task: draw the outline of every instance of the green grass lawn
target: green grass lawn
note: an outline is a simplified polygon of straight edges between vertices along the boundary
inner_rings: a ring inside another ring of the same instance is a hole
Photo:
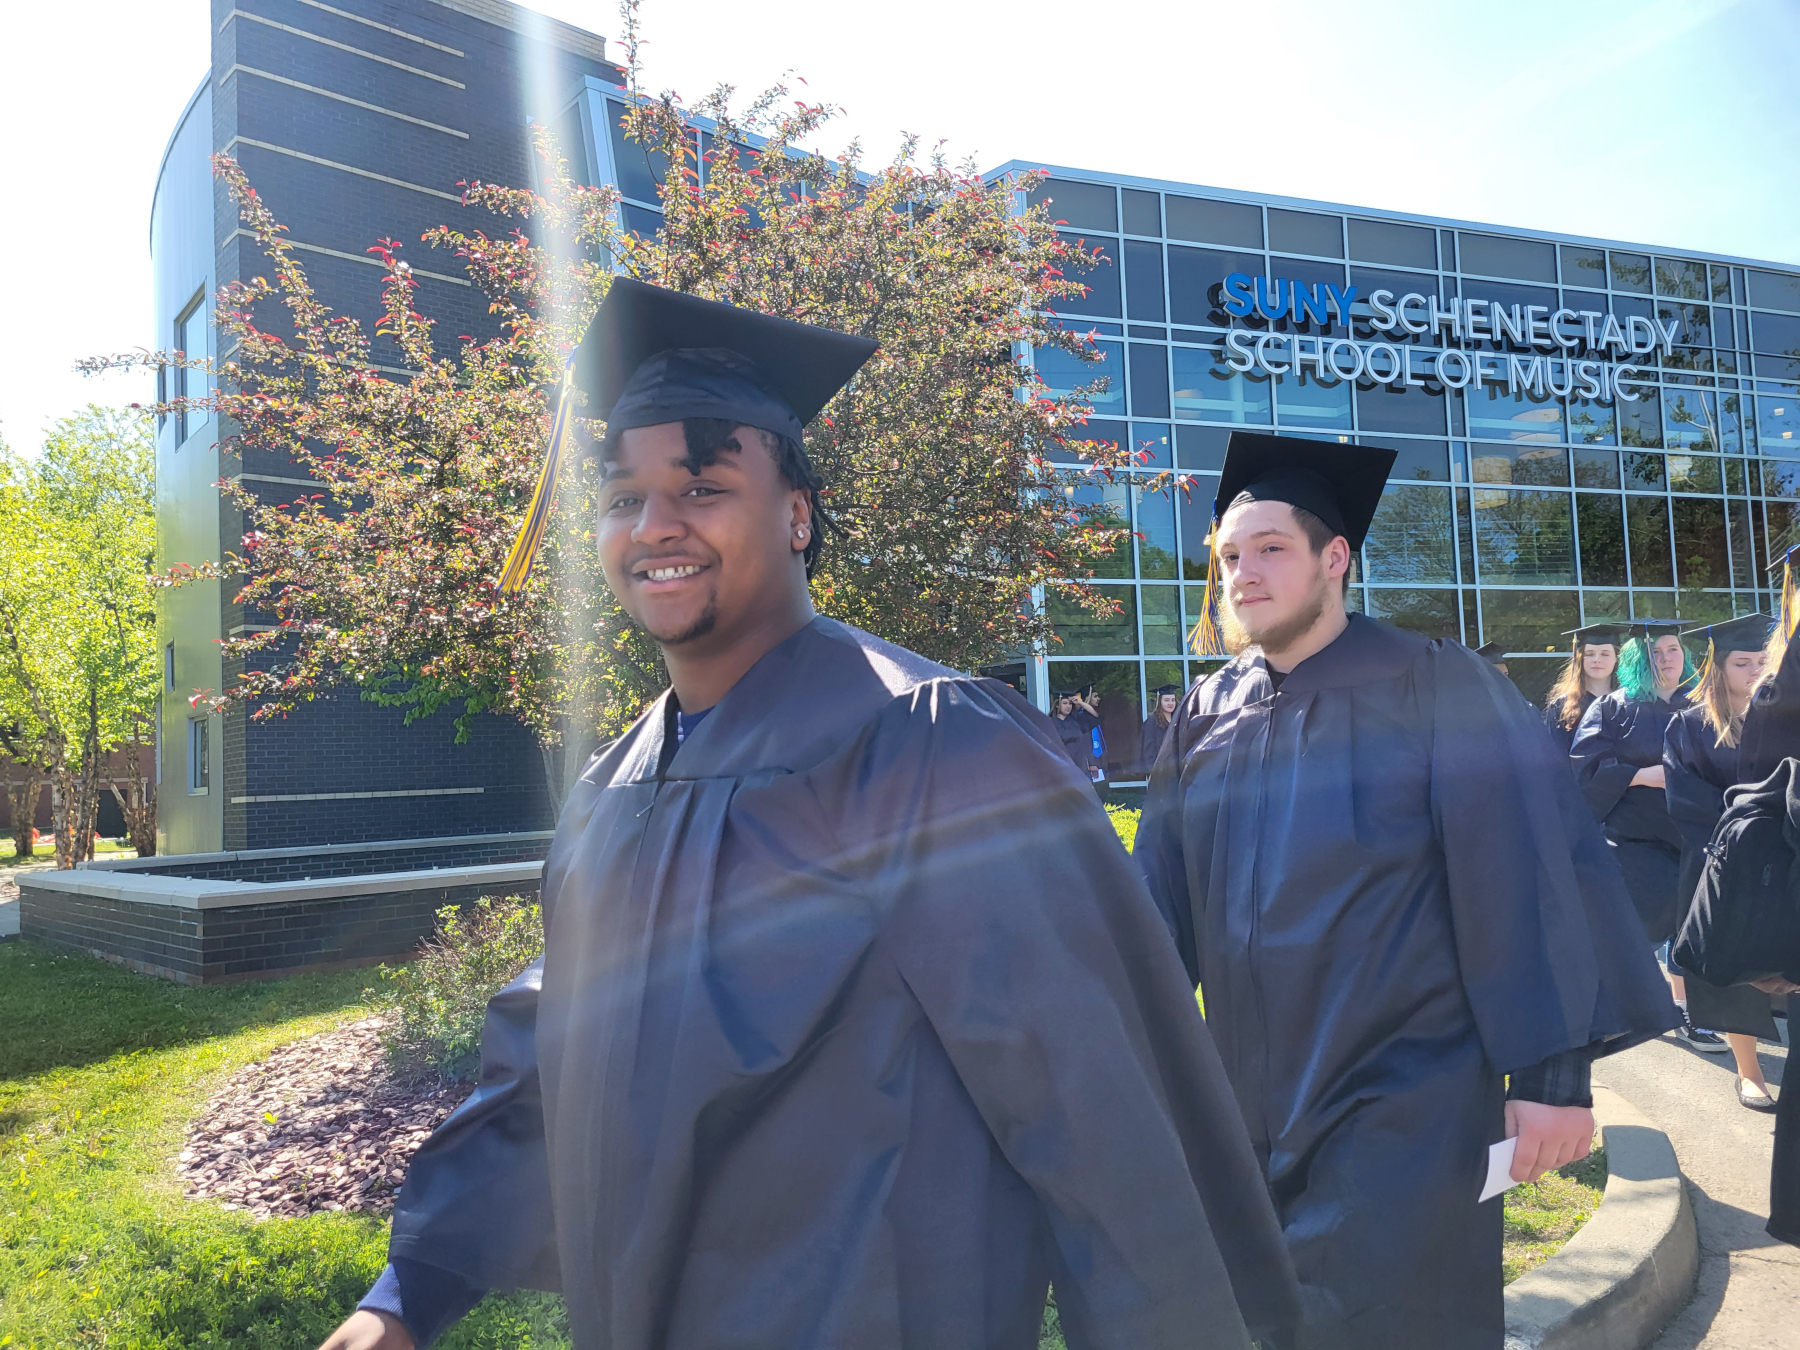
[[[1540,1178],[1537,1182],[1512,1188],[1503,1197],[1504,1231],[1503,1261],[1504,1277],[1507,1284],[1556,1253],[1595,1212],[1601,1201],[1608,1174],[1604,1146],[1596,1146],[1588,1157]]]

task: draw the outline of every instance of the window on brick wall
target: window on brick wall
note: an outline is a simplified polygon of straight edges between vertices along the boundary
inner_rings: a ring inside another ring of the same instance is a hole
[[[174,690],[176,679],[175,645],[172,641],[165,645],[164,664],[165,690]]]
[[[204,361],[209,355],[209,311],[206,294],[203,288],[182,311],[175,324],[173,345],[188,361]],[[209,382],[206,370],[177,367],[172,372],[173,398],[205,399],[209,392]],[[182,411],[175,415],[177,445],[183,443],[191,431],[197,428],[204,419],[203,411]]]
[[[188,745],[188,790],[191,795],[206,795],[209,783],[209,724],[205,718],[189,720]]]

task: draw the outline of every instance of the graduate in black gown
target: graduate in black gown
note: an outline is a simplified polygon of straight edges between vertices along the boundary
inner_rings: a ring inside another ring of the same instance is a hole
[[[1764,667],[1764,650],[1774,621],[1767,615],[1755,614],[1681,634],[1684,639],[1705,643],[1705,659],[1689,696],[1691,704],[1670,720],[1665,736],[1663,763],[1667,809],[1683,840],[1677,912],[1685,917],[1699,881],[1706,850],[1724,808],[1724,792],[1739,782],[1739,744],[1744,716]],[[1757,1038],[1778,1039],[1767,995],[1747,985],[1722,990],[1682,972],[1691,1021],[1724,1036],[1736,1063],[1738,1100],[1749,1109],[1768,1112],[1776,1107],[1757,1058]]]
[[[1065,755],[1089,782],[1095,782],[1098,777],[1098,761],[1094,752],[1093,727],[1097,725],[1097,720],[1071,689],[1053,693],[1051,708],[1052,721]]]
[[[1180,702],[1182,691],[1178,685],[1165,684],[1152,692],[1153,705],[1142,725],[1137,773],[1147,777],[1154,765],[1158,752]]]
[[[1265,1171],[1302,1284],[1305,1350],[1500,1350],[1504,1339],[1500,1201],[1478,1204],[1491,1144],[1516,1136],[1513,1175],[1522,1180],[1585,1154],[1591,1137],[1590,1058],[1655,1035],[1676,1021],[1665,987],[1643,946],[1595,939],[1636,925],[1617,866],[1536,716],[1514,687],[1471,650],[1344,612],[1347,571],[1373,517],[1393,452],[1233,432],[1215,505],[1213,593],[1233,660],[1189,691],[1158,757],[1134,850],[1194,979]],[[1203,624],[1195,654],[1217,652]]]
[[[662,649],[673,687],[587,765],[563,810],[544,872],[545,957],[490,1004],[478,1089],[414,1156],[395,1210],[388,1273],[328,1345],[360,1350],[424,1343],[490,1288],[560,1289],[577,1350],[1034,1350],[1051,1280],[1070,1347],[1182,1350],[1273,1342],[1294,1315],[1294,1282],[1241,1119],[1166,927],[1105,817],[1043,717],[1005,684],[954,672],[812,611],[807,581],[825,523],[801,426],[869,355],[872,343],[617,279],[578,355],[576,374],[606,422],[596,542],[610,589]]]
[[[1669,813],[1664,781],[1663,745],[1669,722],[1689,704],[1686,692],[1697,674],[1678,634],[1679,621],[1639,620],[1631,623],[1618,668],[1619,689],[1593,703],[1579,724],[1569,752],[1582,792],[1616,854],[1649,946],[1659,949],[1672,938],[1680,919],[1682,837]],[[1688,1014],[1684,977],[1672,969],[1668,979],[1684,1020],[1676,1035],[1692,1048],[1707,1053],[1727,1053],[1726,1042]]]
[[[1546,726],[1561,751],[1569,753],[1580,720],[1594,701],[1618,688],[1616,675],[1622,626],[1614,623],[1598,623],[1584,626],[1563,635],[1573,640],[1571,654],[1563,672],[1547,695],[1543,715]]]

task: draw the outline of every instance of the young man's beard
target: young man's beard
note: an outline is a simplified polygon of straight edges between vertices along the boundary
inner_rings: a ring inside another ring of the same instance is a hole
[[[654,640],[663,647],[676,646],[707,636],[716,626],[719,619],[716,598],[708,602],[700,615],[685,627],[669,635],[644,628]]]
[[[1267,652],[1280,652],[1306,633],[1326,611],[1327,605],[1333,602],[1334,579],[1325,576],[1321,567],[1318,582],[1312,593],[1289,618],[1253,634],[1239,620],[1234,606],[1227,600],[1220,605],[1221,631],[1227,651],[1234,657],[1253,645]]]

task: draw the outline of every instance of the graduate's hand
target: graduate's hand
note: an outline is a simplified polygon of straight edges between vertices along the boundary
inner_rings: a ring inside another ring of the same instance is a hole
[[[1510,1100],[1505,1103],[1505,1136],[1518,1140],[1510,1175],[1516,1183],[1534,1182],[1542,1174],[1587,1156],[1590,1150],[1595,1126],[1592,1110],[1586,1107],[1561,1107],[1520,1100]]]
[[[1665,788],[1665,776],[1663,766],[1659,764],[1638,769],[1631,780],[1630,787],[1642,786],[1656,788]]]
[[[1800,985],[1789,981],[1778,975],[1751,982],[1751,987],[1771,995],[1791,995],[1800,991]]]
[[[415,1350],[415,1343],[411,1334],[400,1320],[389,1314],[366,1309],[358,1309],[322,1343],[320,1350]]]

